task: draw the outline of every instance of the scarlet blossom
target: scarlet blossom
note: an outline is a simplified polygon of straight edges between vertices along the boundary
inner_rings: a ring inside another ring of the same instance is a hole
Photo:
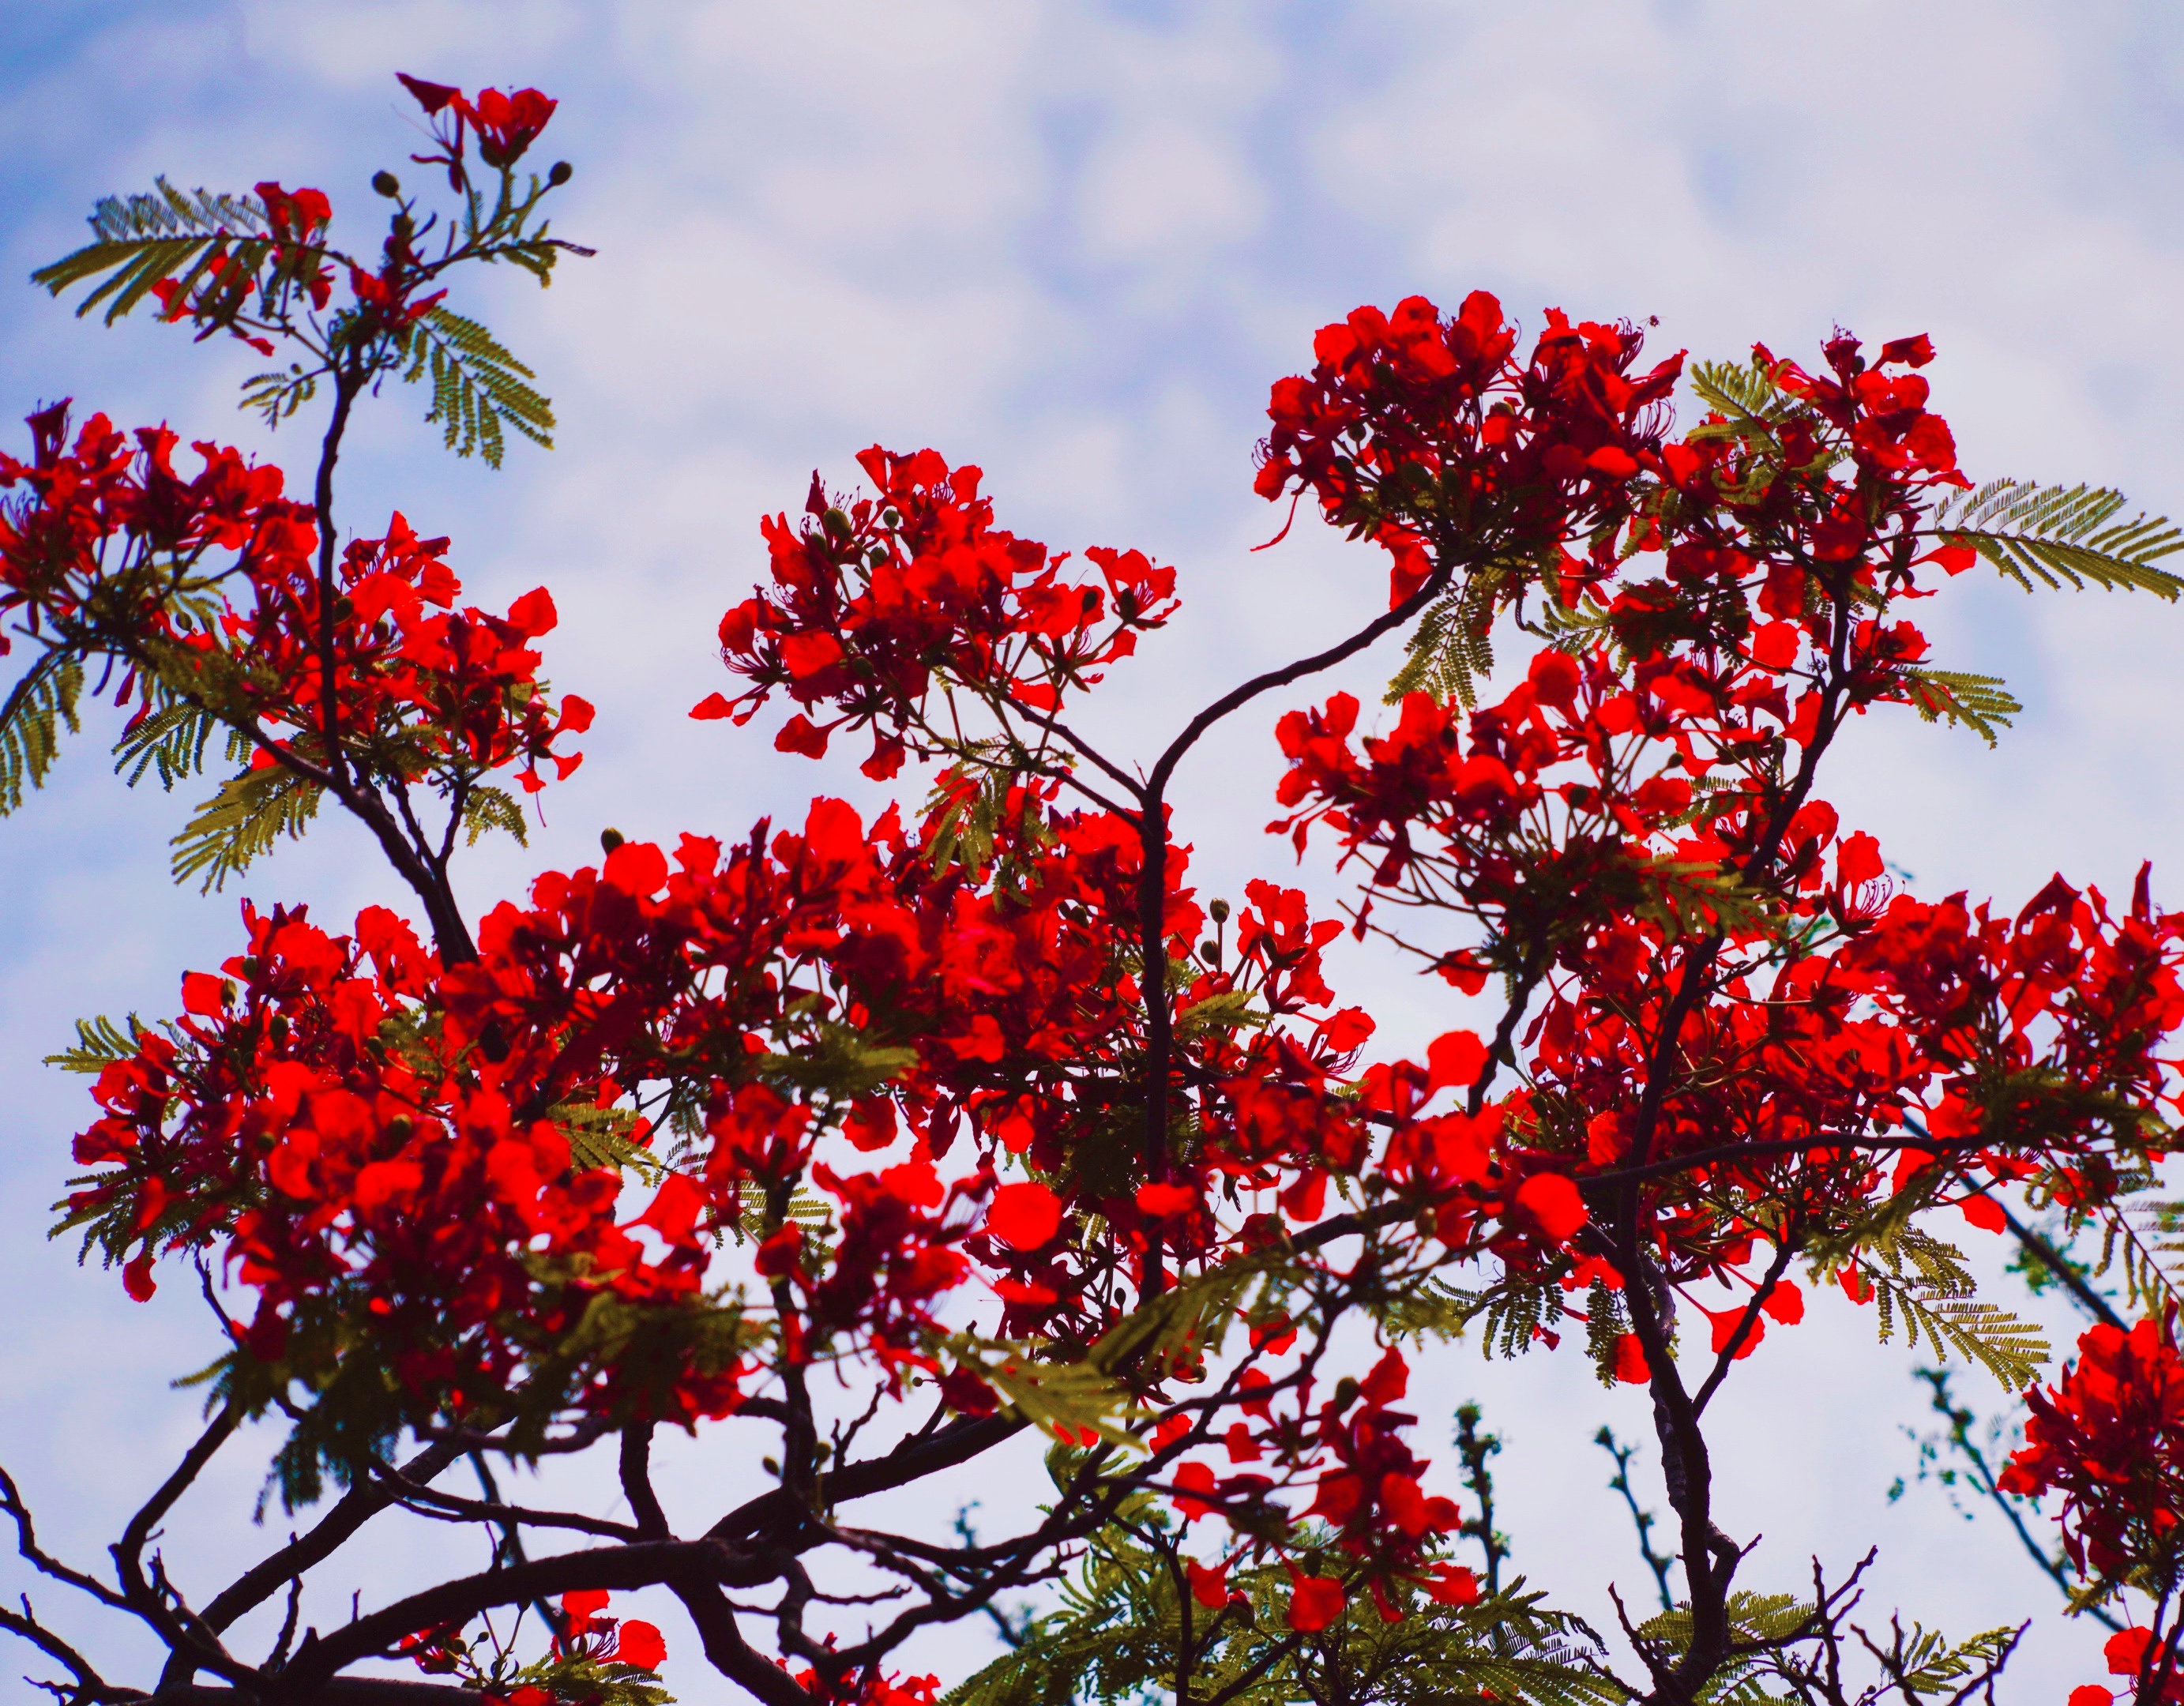
[[[1300,1575],[1293,1581],[1286,1617],[1289,1628],[1300,1633],[1314,1633],[1324,1629],[1340,1617],[1347,1602],[1347,1591],[1339,1580]]]
[[[532,87],[509,93],[492,89],[482,89],[465,113],[478,136],[480,157],[489,165],[500,169],[510,165],[527,150],[550,119],[559,103]]]
[[[614,1662],[641,1669],[657,1670],[666,1657],[666,1643],[659,1630],[649,1622],[630,1620],[622,1621],[616,1630],[610,1655]]]
[[[2179,1540],[2177,1511],[2184,1507],[2184,1368],[2166,1323],[2148,1318],[2126,1330],[2098,1323],[2080,1337],[2079,1357],[2055,1385],[2027,1392],[2026,1444],[2012,1456],[1997,1480],[2005,1491],[2031,1497],[2058,1490],[2065,1495],[2061,1516],[2064,1547],[2079,1571],[2100,1579],[2165,1581],[2174,1569]]]
[[[1548,1237],[1560,1243],[1573,1236],[1587,1221],[1587,1213],[1579,1190],[1568,1178],[1558,1174],[1541,1174],[1526,1180],[1517,1194],[1517,1205],[1529,1213]]]
[[[1060,1201],[1047,1186],[1033,1182],[1004,1185],[996,1192],[988,1214],[988,1227],[995,1235],[1020,1250],[1037,1249],[1051,1240],[1060,1226],[1062,1211]]]

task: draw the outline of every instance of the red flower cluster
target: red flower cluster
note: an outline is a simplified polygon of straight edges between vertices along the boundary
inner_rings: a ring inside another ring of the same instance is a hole
[[[198,443],[203,471],[187,481],[171,466],[177,437],[164,428],[140,429],[132,443],[101,414],[68,442],[66,404],[31,417],[34,453],[28,464],[0,452],[0,487],[25,490],[0,516],[0,617],[20,612],[31,633],[50,630],[125,663],[119,700],[138,697],[140,719],[160,704],[159,689],[188,692],[264,731],[254,762],[264,767],[283,750],[321,769],[331,762],[326,739],[404,780],[465,778],[520,761],[524,788],[537,791],[542,760],[566,778],[582,760],[551,750],[559,737],[588,728],[593,708],[573,695],[554,707],[537,674],[541,656],[526,644],[555,626],[554,603],[543,588],[518,599],[505,617],[453,606],[461,588],[443,560],[447,539],[421,540],[398,512],[384,538],[354,541],[342,556],[332,610],[325,609],[316,562],[320,542],[312,508],[285,499],[280,470],[248,465],[234,449]],[[204,589],[195,599],[176,595],[186,581]]]
[[[447,538],[421,540],[398,511],[385,538],[352,541],[343,556],[332,622],[323,622],[315,568],[302,555],[267,552],[252,563],[254,608],[231,612],[223,626],[233,648],[251,662],[243,692],[266,724],[322,735],[330,715],[340,738],[396,757],[387,767],[404,772],[492,770],[521,760],[521,783],[531,793],[545,786],[536,767],[550,759],[560,780],[577,769],[582,755],[550,750],[559,736],[588,730],[594,715],[588,701],[570,694],[554,709],[536,675],[542,656],[527,644],[554,628],[559,616],[543,588],[516,599],[505,617],[453,605],[461,587],[443,562]],[[336,666],[332,707],[322,692],[328,629]]]
[[[2172,1581],[2179,1554],[2179,1512],[2184,1510],[2184,1367],[2168,1324],[2143,1319],[2128,1331],[2098,1324],[2081,1336],[2078,1359],[2055,1385],[2027,1392],[2026,1444],[2012,1456],[1998,1480],[2003,1491],[2029,1497],[2061,1491],[2063,1540],[2075,1568],[2090,1578],[2145,1586]]]
[[[815,475],[800,527],[779,515],[764,522],[773,584],[730,610],[719,626],[723,660],[753,684],[733,700],[714,694],[692,715],[747,722],[777,689],[806,709],[830,705],[836,714],[822,724],[798,713],[777,736],[777,748],[820,757],[836,728],[874,728],[876,747],[864,770],[878,780],[894,776],[934,688],[961,687],[1037,718],[1058,711],[1064,694],[1098,682],[1102,667],[1133,653],[1139,633],[1159,627],[1173,610],[1174,570],[1156,566],[1139,552],[1095,548],[1086,554],[1102,577],[1100,583],[1062,578],[1067,556],[992,527],[992,501],[979,495],[982,471],[968,465],[953,470],[931,449],[900,456],[874,446],[858,458],[878,493],[841,507],[832,502]]]
[[[1953,571],[1959,547],[1931,548],[1930,491],[1962,486],[1947,426],[1925,410],[1925,381],[1881,371],[1930,354],[1922,339],[1891,343],[1868,371],[1852,339],[1835,339],[1822,381],[1759,352],[1759,365],[1791,402],[1767,421],[1711,419],[1682,442],[1640,446],[1622,477],[1623,542],[1583,577],[1573,564],[1557,588],[1572,611],[1581,591],[1615,644],[1537,652],[1524,682],[1473,714],[1419,692],[1387,734],[1357,740],[1359,705],[1346,695],[1281,719],[1283,831],[1302,850],[1317,825],[1335,832],[1344,861],[1369,861],[1361,934],[1379,895],[1475,921],[1474,941],[1434,951],[1441,974],[1471,993],[1496,972],[1546,997],[1524,1036],[1532,1089],[1446,1124],[1405,1125],[1441,1079],[1415,1066],[1392,1069],[1382,1103],[1395,1124],[1388,1165],[1441,1215],[1490,1179],[1477,1118],[1513,1132],[1521,1149],[1495,1165],[1591,1171],[1720,1153],[1643,1188],[1657,1255],[1673,1278],[1741,1274],[1765,1227],[1736,1205],[1789,1201],[1808,1224],[1828,1224],[1892,1189],[1931,1190],[1958,1174],[2031,1180],[2080,1206],[2106,1199],[2121,1174],[2167,1144],[2155,1110],[2176,1106],[2173,1035],[2184,1018],[2184,915],[2154,915],[2142,883],[2126,920],[2058,880],[2011,925],[1955,899],[1931,907],[1891,894],[1874,839],[1849,834],[1804,778],[1847,710],[1921,700],[1922,637],[1885,614],[1930,560]],[[1465,329],[1413,314],[1412,332],[1446,357],[1498,348],[1483,308]],[[1755,971],[1714,978],[1699,1001],[1669,967],[1712,939]],[[1686,1068],[1659,1098],[1635,1154],[1636,1114],[1671,1022]],[[1889,1176],[1856,1141],[1875,1131],[1932,1141]],[[1718,1348],[1747,1353],[1765,1324],[1759,1307],[1728,1312]],[[1380,348],[1354,320],[1323,335],[1323,353]],[[1310,466],[1335,505],[1363,501],[1325,460]],[[1825,448],[1839,439],[1855,472],[1838,482]],[[1295,381],[1270,411],[1280,424],[1299,408]],[[1995,1207],[1972,1191],[1964,1212],[1998,1226]],[[1945,1150],[1953,1166],[1919,1178]]]
[[[1220,701],[1148,771],[1105,760],[1059,716],[1174,610],[1175,572],[1119,549],[1069,559],[998,527],[978,468],[873,448],[858,460],[874,490],[766,520],[771,583],[723,616],[718,639],[738,686],[692,714],[746,723],[778,693],[796,706],[775,744],[818,757],[838,731],[871,732],[870,778],[945,761],[922,821],[817,799],[794,830],[610,850],[426,945],[380,908],[337,937],[296,911],[245,908],[246,947],[103,1073],[71,1208],[145,1297],[163,1257],[217,1264],[255,1301],[222,1374],[247,1404],[285,1403],[314,1462],[350,1466],[403,1430],[490,1428],[515,1452],[618,1426],[634,1475],[652,1422],[786,1415],[781,1487],[816,1536],[842,1468],[789,1402],[822,1367],[896,1401],[928,1381],[956,1417],[1034,1416],[1061,1442],[1049,1547],[1150,1491],[1291,1576],[1289,1628],[1309,1635],[1363,1603],[1470,1604],[1480,1586],[1443,1555],[1462,1525],[1410,1446],[1401,1354],[1325,1386],[1351,1322],[1395,1335],[1395,1299],[1427,1297],[1453,1264],[1485,1264],[1509,1340],[1579,1321],[1603,1378],[1653,1383],[1662,1415],[1702,1410],[1670,1355],[1678,1296],[1705,1319],[1715,1380],[1805,1305],[1786,1264],[1820,1246],[1852,1296],[1872,1296],[1854,1241],[1887,1202],[1997,1224],[1997,1186],[2098,1209],[2169,1146],[2184,1017],[2184,914],[2157,913],[2142,875],[2126,916],[2058,878],[2020,912],[1909,898],[1814,787],[1817,763],[1850,716],[1881,704],[1953,709],[1901,605],[1965,565],[1938,506],[1965,482],[1921,376],[1927,342],[1830,340],[1816,375],[1758,349],[1753,408],[1671,438],[1665,404],[1681,357],[1641,371],[1638,331],[1549,316],[1528,358],[1488,295],[1448,318],[1421,298],[1322,330],[1313,374],[1275,387],[1258,490],[1295,494],[1394,555],[1393,607],[1449,592],[1474,633],[1538,590],[1554,643],[1485,705],[1413,691],[1379,733],[1346,694],[1280,717],[1282,832],[1301,856],[1321,829],[1364,879],[1353,928],[1395,939],[1468,997],[1499,978],[1507,1006],[1491,1038],[1449,1029],[1415,1059],[1363,1060],[1374,1021],[1339,1001],[1324,956],[1344,928],[1272,881],[1201,906],[1163,791]],[[0,616],[125,663],[144,717],[176,695],[216,709],[298,775],[460,790],[507,766],[531,789],[591,707],[546,698],[532,643],[555,622],[543,589],[498,616],[457,607],[445,550],[402,518],[335,558],[276,474],[207,445],[194,482],[172,471],[173,435],[92,423],[69,449],[59,408],[33,416],[33,461],[0,459]],[[2092,1333],[2004,1477],[2013,1491],[2064,1489],[2072,1559],[2104,1578],[2173,1565],[2184,1377],[2165,1330]],[[466,144],[506,172],[554,104],[408,79],[463,190]],[[938,1684],[879,1670],[885,1643],[827,1649],[798,1631],[815,1703],[931,1706]],[[564,1599],[561,1659],[656,1666],[660,1636],[586,1592]],[[351,282],[383,326],[429,307],[398,231],[382,274]],[[324,199],[261,187],[284,254],[304,254],[326,224]],[[429,1629],[404,1647],[429,1668],[459,1664],[460,1630]],[[905,1456],[989,1431],[936,1413]],[[1182,1578],[1217,1619],[1234,1558]]]
[[[523,155],[549,121],[559,103],[532,87],[509,93],[492,89],[481,90],[474,100],[455,86],[437,85],[398,72],[398,78],[435,124],[434,137],[443,150],[438,154],[412,156],[418,163],[445,167],[451,188],[461,192],[469,187],[464,161],[467,134],[476,132],[480,157],[488,166],[504,171]]]
[[[1680,354],[1635,377],[1630,373],[1644,341],[1635,327],[1577,325],[1553,309],[1527,363],[1513,360],[1517,337],[1491,294],[1473,292],[1451,319],[1422,296],[1406,298],[1390,314],[1367,306],[1317,334],[1313,374],[1276,383],[1256,488],[1268,499],[1309,489],[1332,524],[1372,535],[1395,555],[1390,605],[1399,605],[1425,582],[1433,560],[1444,569],[1524,559],[1578,533],[1614,526],[1629,514],[1630,478],[1653,460],[1666,420],[1663,408],[1682,368]]]

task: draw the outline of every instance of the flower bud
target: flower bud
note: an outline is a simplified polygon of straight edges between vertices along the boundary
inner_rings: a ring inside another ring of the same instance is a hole
[[[558,187],[567,183],[573,176],[573,167],[566,159],[554,163],[549,171],[548,181],[549,185]]]
[[[600,831],[599,839],[604,851],[610,854],[623,845],[626,838],[617,828],[608,827]]]
[[[392,172],[382,169],[375,173],[371,180],[371,187],[376,193],[390,198],[398,195],[400,188],[398,181]]]
[[[1217,925],[1225,923],[1230,915],[1230,906],[1224,899],[1216,898],[1210,901],[1207,910],[1210,917]]]

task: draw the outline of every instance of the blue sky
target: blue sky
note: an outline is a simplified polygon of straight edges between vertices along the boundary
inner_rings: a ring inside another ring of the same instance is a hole
[[[392,74],[544,88],[564,102],[543,150],[576,163],[560,230],[600,249],[544,293],[495,278],[468,298],[539,371],[565,425],[551,455],[515,446],[500,474],[441,456],[415,395],[384,397],[346,464],[345,519],[370,530],[390,508],[456,540],[456,568],[488,602],[549,583],[565,614],[549,668],[602,709],[585,770],[553,794],[533,849],[484,852],[466,880],[479,905],[591,853],[602,823],[646,836],[730,829],[857,783],[682,717],[718,681],[710,626],[760,566],[755,521],[874,440],[983,464],[1006,525],[1062,546],[1136,545],[1181,566],[1187,613],[1106,713],[1116,745],[1134,752],[1256,664],[1281,660],[1372,607],[1379,563],[1304,527],[1278,552],[1248,554],[1275,525],[1249,486],[1267,384],[1306,360],[1312,328],[1360,303],[1491,288],[1530,326],[1550,303],[1591,317],[1658,315],[1661,349],[1807,351],[1836,323],[1876,339],[1926,330],[1942,350],[1930,375],[1972,473],[2120,484],[2149,509],[2182,512],[2184,25],[2169,7],[2087,3],[280,3],[14,6],[0,17],[0,271],[17,279],[75,243],[92,200],[166,173],[183,185],[315,184],[334,198],[337,234],[369,230],[369,173],[418,146]],[[87,738],[0,839],[9,928],[0,933],[0,1268],[12,1288],[0,1452],[36,1488],[53,1535],[93,1549],[195,1413],[164,1385],[210,1354],[181,1301],[135,1307],[39,1236],[86,1106],[81,1086],[37,1067],[77,1013],[170,1008],[179,972],[231,952],[236,892],[207,900],[166,884],[164,846],[194,796],[128,794]],[[1832,791],[1927,890],[2024,898],[2056,869],[2118,889],[2145,856],[2176,905],[2182,611],[2098,594],[2035,599],[1968,576],[1926,610],[1943,662],[2007,676],[2029,711],[1998,750],[1903,719],[1859,729]],[[1882,1592],[1966,1630],[2050,1607],[2048,1592],[1986,1527],[1967,1530],[1934,1498],[1883,1504],[1919,1408],[1900,1348],[1875,1355],[1847,1311],[1763,1347],[1735,1417],[1754,1446],[1731,1452],[1732,1531],[1768,1528],[1765,1567],[1789,1586],[1816,1547],[1839,1565],[1881,1539]],[[1599,1419],[1589,1376],[1546,1358],[1491,1368],[1460,1346],[1431,1375],[1435,1392],[1479,1395],[1504,1428],[1518,1561],[1590,1610],[1602,1574],[1642,1578],[1584,1442]],[[54,395],[304,465],[302,438],[267,440],[231,404],[248,360],[144,324],[103,332],[19,283],[0,321],[0,392],[17,415]],[[1265,722],[1245,719],[1186,774],[1185,828],[1216,890],[1284,861],[1261,834],[1276,766]],[[337,918],[386,892],[359,839],[332,825],[241,885]],[[2090,1680],[2097,1641],[2045,1620],[2016,1687]],[[1400,1040],[1441,1025],[1419,990],[1359,963]],[[207,1498],[198,1569],[254,1544],[211,1507],[255,1489],[246,1466]],[[1391,666],[1373,660],[1345,682],[1368,691]]]

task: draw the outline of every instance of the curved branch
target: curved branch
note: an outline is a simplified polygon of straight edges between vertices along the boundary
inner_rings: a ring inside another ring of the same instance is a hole
[[[672,1532],[650,1478],[650,1449],[654,1424],[646,1422],[628,1424],[621,1434],[619,1467],[621,1482],[641,1538],[669,1538]]]
[[[220,1632],[280,1590],[282,1586],[334,1553],[367,1522],[397,1503],[393,1492],[375,1483],[354,1486],[310,1530],[260,1561],[216,1596],[198,1615],[198,1621],[208,1629]],[[432,1444],[402,1466],[400,1475],[417,1485],[427,1482],[455,1462],[464,1448],[450,1441]],[[169,1662],[159,1685],[162,1692],[187,1685],[195,1669],[179,1653]]]
[[[1144,1163],[1149,1180],[1161,1182],[1167,1174],[1168,1099],[1173,1055],[1173,1017],[1169,1009],[1165,943],[1166,787],[1181,761],[1206,731],[1231,713],[1266,692],[1324,671],[1362,652],[1419,612],[1446,588],[1458,566],[1447,561],[1437,566],[1411,595],[1340,642],[1307,657],[1251,677],[1197,714],[1162,753],[1139,791],[1141,861],[1139,893],[1139,978],[1146,1024]],[[1156,1235],[1149,1240],[1145,1257],[1145,1290],[1155,1294],[1165,1287],[1163,1243]]]
[[[140,1558],[155,1528],[220,1449],[234,1434],[241,1423],[240,1411],[231,1403],[221,1410],[168,1479],[134,1516],[112,1550],[124,1582],[142,1581]]]
[[[348,1664],[379,1656],[415,1631],[472,1617],[482,1611],[582,1589],[632,1590],[649,1586],[692,1582],[752,1587],[777,1576],[778,1569],[714,1540],[647,1542],[536,1559],[442,1583],[348,1624],[327,1637],[306,1636],[283,1678],[299,1692],[325,1684]]]
[[[849,1465],[818,1478],[817,1494],[825,1503],[832,1504],[893,1489],[943,1469],[961,1463],[1022,1431],[1028,1424],[1000,1414],[983,1418],[960,1418],[928,1436],[905,1441],[883,1456]],[[708,1539],[718,1541],[746,1540],[798,1508],[778,1488],[747,1501],[723,1516],[705,1532]]]

